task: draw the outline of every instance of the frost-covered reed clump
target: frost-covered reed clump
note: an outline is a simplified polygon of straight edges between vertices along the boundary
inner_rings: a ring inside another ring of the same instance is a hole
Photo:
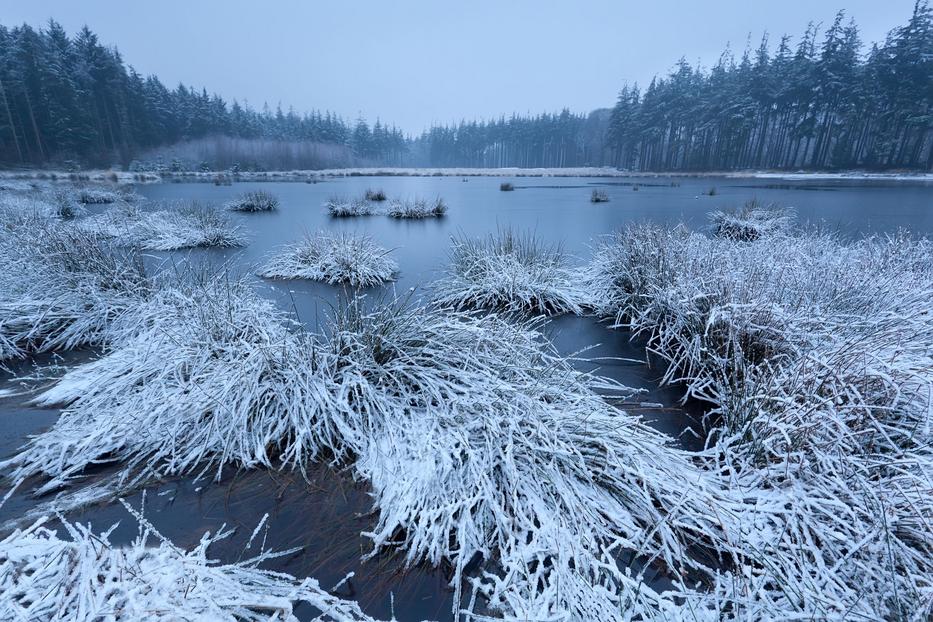
[[[625,229],[605,243],[595,259],[593,287],[598,290],[600,311],[648,339],[650,349],[671,363],[664,378],[685,384],[688,393],[712,402],[713,410],[707,418],[711,459],[707,468],[744,496],[742,554],[715,577],[711,593],[690,595],[689,602],[731,618],[926,619],[933,609],[933,453],[931,447],[933,423],[933,244],[901,234],[843,243],[829,235],[774,233],[750,240],[748,236],[707,237],[684,230],[639,226]]]
[[[389,251],[375,243],[371,237],[345,233],[331,234],[323,231],[307,236],[303,240],[282,250],[261,268],[258,275],[269,278],[307,279],[325,282],[331,284],[347,283],[356,287],[371,287],[393,280],[399,266],[389,255]]]
[[[710,213],[711,228],[713,235],[737,241],[754,241],[765,236],[787,231],[793,223],[793,214],[792,210],[772,206],[764,206],[756,200],[751,200],[739,209],[730,211],[718,210]]]
[[[321,622],[375,622],[352,603],[328,594],[313,578],[300,581],[288,575],[261,569],[259,565],[282,554],[263,552],[251,559],[224,565],[208,558],[209,546],[232,535],[230,530],[205,535],[191,551],[179,548],[162,536],[142,516],[133,512],[141,527],[135,541],[122,547],[110,543],[110,530],[97,534],[89,527],[62,519],[60,531],[48,527],[49,519],[39,520],[30,527],[14,532],[0,542],[0,618],[7,620],[51,620],[89,622],[105,619],[122,620],[211,620],[236,622],[284,621],[297,622],[295,607],[301,603],[321,612]]]
[[[335,217],[348,217],[369,216],[379,214],[379,208],[371,202],[344,198],[342,197],[332,197],[325,203],[325,207],[330,216]]]
[[[609,202],[609,196],[606,192],[597,190],[594,189],[591,194],[590,201],[594,203]]]
[[[262,190],[257,191],[248,192],[232,200],[225,204],[227,208],[234,211],[247,212],[256,212],[273,211],[277,209],[279,204],[278,198],[274,195]]]
[[[415,219],[438,218],[443,217],[446,213],[448,208],[443,199],[438,198],[432,201],[428,201],[424,199],[394,201],[386,213],[389,217],[399,219]]]
[[[435,284],[435,299],[439,304],[460,309],[482,308],[551,314],[581,313],[585,295],[568,263],[568,258],[559,246],[549,246],[531,234],[520,234],[508,228],[484,238],[453,238],[448,274]]]
[[[146,297],[150,288],[150,280],[137,253],[120,249],[97,237],[56,219],[4,205],[0,209],[0,260],[6,268],[0,273],[0,360],[24,356],[29,353],[62,350],[87,345],[98,345],[105,341],[110,324]]]
[[[76,200],[83,204],[112,204],[122,199],[121,195],[115,192],[98,188],[82,188],[76,192]]]
[[[140,247],[140,249],[162,251],[201,247],[228,248],[246,245],[247,240],[240,227],[233,222],[228,215],[216,207],[195,202],[178,202],[153,211],[146,211],[134,205],[119,205],[104,213],[87,218],[80,226],[86,230],[114,240],[117,244]]]
[[[104,357],[71,371],[39,401],[66,405],[58,422],[0,467],[16,483],[38,475],[42,492],[66,485],[90,466],[110,461],[120,466],[112,485],[116,491],[170,474],[219,474],[225,465],[303,469],[326,456],[370,483],[377,517],[372,533],[373,553],[400,550],[410,563],[450,564],[457,593],[463,585],[486,599],[486,607],[506,617],[520,618],[530,611],[576,619],[618,619],[629,610],[652,616],[674,604],[644,584],[640,566],[629,568],[624,552],[669,569],[676,578],[689,571],[710,573],[689,554],[695,545],[728,552],[735,534],[730,501],[687,455],[669,446],[666,437],[608,403],[603,393],[629,394],[618,384],[579,372],[542,339],[536,324],[516,324],[491,314],[481,317],[440,309],[391,306],[365,312],[361,298],[348,304],[320,336],[287,330],[285,319],[245,286],[224,290],[219,279],[200,287],[164,290],[114,331],[120,335]],[[484,571],[473,575],[466,569],[479,561]]]
[[[370,189],[365,190],[364,199],[368,201],[381,202],[387,200],[387,196],[383,189]]]

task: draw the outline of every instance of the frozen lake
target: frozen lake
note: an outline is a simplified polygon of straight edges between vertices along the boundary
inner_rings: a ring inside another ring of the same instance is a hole
[[[628,223],[648,220],[702,228],[710,210],[737,207],[750,199],[796,208],[799,219],[848,236],[888,233],[903,227],[922,235],[933,235],[933,184],[872,181],[792,181],[721,178],[570,178],[346,177],[314,183],[242,183],[224,187],[205,183],[171,183],[140,186],[136,191],[151,200],[191,200],[221,203],[247,191],[263,189],[280,198],[278,212],[234,215],[251,240],[245,248],[154,253],[154,260],[228,263],[235,270],[250,271],[278,247],[319,229],[362,232],[391,251],[401,270],[396,284],[370,290],[371,297],[405,295],[414,288],[416,298],[446,268],[451,235],[483,236],[505,227],[531,232],[547,243],[562,246],[578,265],[587,262],[597,239]],[[369,614],[386,618],[391,615],[390,593],[394,595],[398,620],[450,619],[451,597],[443,570],[417,569],[404,573],[401,560],[383,559],[360,563],[367,541],[358,534],[371,526],[366,488],[323,466],[306,483],[294,473],[233,472],[220,484],[179,480],[149,490],[146,514],[151,522],[178,545],[189,546],[224,523],[238,528],[237,536],[211,552],[230,562],[240,558],[245,541],[266,512],[270,514],[268,546],[279,550],[300,546],[302,551],[276,561],[271,567],[300,576],[314,576],[327,588],[352,571],[357,577],[338,593],[357,599]],[[692,417],[677,407],[678,390],[656,386],[660,371],[631,360],[644,358],[644,348],[590,318],[567,317],[553,319],[546,329],[560,352],[598,359],[580,365],[647,391],[637,399],[666,406],[643,410],[655,426],[677,437]],[[450,208],[444,219],[396,220],[382,216],[336,219],[327,216],[322,205],[330,196],[360,197],[367,188],[384,190],[389,198],[443,198]],[[341,292],[341,288],[300,281],[257,280],[257,287],[312,328]],[[3,394],[17,385],[0,382],[0,415],[4,420],[0,451],[7,456],[28,435],[53,422],[56,413],[28,407],[22,396]],[[128,541],[136,531],[122,508],[112,505],[87,509],[76,517],[101,529],[123,519],[114,541]],[[33,502],[19,494],[0,510],[0,522],[14,517]],[[607,203],[591,204],[590,194],[595,188],[610,195]],[[500,192],[499,183],[513,182],[515,191]],[[685,447],[695,446],[695,439],[683,437]]]

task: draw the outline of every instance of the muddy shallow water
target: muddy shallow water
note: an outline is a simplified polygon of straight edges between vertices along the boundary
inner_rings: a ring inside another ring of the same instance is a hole
[[[352,177],[316,183],[247,183],[219,187],[202,183],[146,185],[136,191],[152,200],[194,199],[220,203],[248,190],[266,189],[281,200],[277,213],[235,214],[251,241],[244,249],[151,253],[150,262],[206,262],[249,273],[278,246],[298,240],[303,233],[321,229],[363,232],[391,251],[401,270],[397,283],[367,291],[372,298],[430,294],[425,289],[445,268],[451,235],[485,235],[507,226],[534,233],[547,243],[558,244],[580,264],[588,260],[596,239],[627,223],[643,220],[703,227],[708,210],[737,206],[751,198],[795,207],[799,216],[847,236],[887,232],[904,226],[920,234],[933,234],[933,184],[842,182],[815,182],[706,178],[624,180],[515,178],[515,192],[499,192],[500,178],[402,177],[373,178]],[[212,549],[213,557],[229,562],[256,554],[243,548],[256,525],[269,513],[266,547],[278,551],[301,546],[299,551],[274,561],[267,567],[318,579],[324,588],[337,584],[351,571],[356,575],[336,593],[357,600],[370,615],[401,620],[450,619],[452,599],[444,569],[416,568],[404,571],[404,559],[382,557],[365,562],[360,559],[368,550],[368,540],[360,534],[374,526],[366,487],[338,469],[323,464],[305,480],[291,472],[226,473],[220,482],[185,478],[152,487],[146,493],[145,516],[166,536],[184,548],[195,544],[205,531],[216,531],[223,525],[237,528],[237,534]],[[662,369],[646,365],[643,345],[593,319],[566,316],[551,320],[544,329],[560,352],[589,359],[576,362],[581,369],[592,370],[643,391],[628,405],[688,449],[698,447],[699,439],[683,431],[697,425],[698,405],[680,408],[678,389],[657,386]],[[390,198],[443,197],[450,208],[446,218],[420,221],[395,220],[381,216],[332,220],[321,206],[330,195],[359,196],[368,188],[382,188]],[[29,391],[42,381],[14,382],[10,373],[0,375],[0,456],[10,455],[27,437],[54,423],[57,412],[28,406]],[[257,288],[311,329],[319,325],[342,288],[300,281],[274,281],[254,278]],[[118,503],[89,508],[72,516],[101,530],[121,520],[113,540],[125,543],[137,533],[135,523]],[[23,490],[0,509],[0,523],[13,519],[36,504]],[[610,195],[609,203],[590,204],[589,193],[596,187]],[[74,363],[94,354],[86,351],[56,361],[49,357],[40,362]],[[31,371],[28,361],[14,370],[19,376]],[[143,503],[141,493],[128,499],[137,508]],[[704,194],[715,186],[715,197]]]

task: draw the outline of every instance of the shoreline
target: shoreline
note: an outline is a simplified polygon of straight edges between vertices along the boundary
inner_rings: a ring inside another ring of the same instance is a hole
[[[7,182],[63,181],[125,184],[175,182],[255,182],[259,181],[312,183],[327,179],[353,177],[493,177],[584,178],[674,178],[767,179],[790,181],[864,181],[933,183],[933,173],[847,171],[843,172],[764,171],[652,172],[625,171],[609,167],[541,168],[443,168],[361,167],[353,168],[253,172],[247,171],[233,174],[228,171],[208,172],[135,172],[98,169],[75,172],[35,169],[17,170],[0,170],[0,185]]]

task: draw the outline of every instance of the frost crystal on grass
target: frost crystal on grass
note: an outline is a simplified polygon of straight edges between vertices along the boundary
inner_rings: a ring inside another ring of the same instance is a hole
[[[521,235],[507,228],[485,238],[454,238],[450,264],[447,275],[434,285],[436,303],[460,309],[487,308],[521,312],[538,312],[547,314],[580,313],[584,296],[562,250],[558,247],[547,246],[531,234]]]
[[[360,287],[369,287],[391,281],[398,270],[398,266],[385,249],[376,244],[370,237],[344,233],[336,234],[319,232],[308,236],[302,241],[286,248],[274,257],[259,271],[259,275],[268,278],[303,279],[317,280],[331,284],[346,283]]]
[[[115,546],[108,540],[113,529],[97,534],[88,527],[61,519],[66,538],[47,526],[48,519],[39,520],[29,528],[16,531],[0,542],[0,618],[7,620],[50,620],[90,622],[103,619],[126,620],[212,620],[238,622],[282,621],[297,622],[295,606],[303,602],[320,613],[320,622],[376,622],[352,603],[328,594],[313,578],[300,581],[286,574],[262,570],[258,565],[281,554],[262,553],[252,559],[224,565],[207,558],[210,545],[231,535],[231,530],[205,535],[197,546],[188,551],[173,545],[134,511],[140,526],[138,537],[128,546]]]

